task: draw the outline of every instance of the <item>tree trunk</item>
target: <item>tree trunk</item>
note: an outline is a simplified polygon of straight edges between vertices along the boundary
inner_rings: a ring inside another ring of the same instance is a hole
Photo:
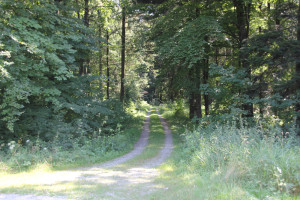
[[[110,76],[109,61],[109,43],[108,45],[109,37],[109,32],[107,31],[106,39],[107,41],[106,57],[107,71],[107,92],[106,90],[107,94],[107,99],[108,99],[110,98],[109,93],[110,79],[109,75]]]
[[[195,94],[196,106],[195,104],[196,114],[197,118],[202,118],[202,105],[201,92],[200,88],[201,82],[201,68],[200,64],[197,64],[195,67],[195,79],[197,79],[193,82],[195,82],[195,86],[196,90]]]
[[[124,100],[125,90],[124,86],[125,70],[125,38],[126,35],[125,30],[125,19],[126,15],[125,10],[125,5],[122,9],[122,35],[121,37],[122,41],[121,58],[121,82],[120,95],[120,99],[122,103]]]
[[[194,84],[193,86],[194,81],[194,77],[192,77],[196,74],[195,73],[193,68],[189,69],[189,78],[190,82],[189,95],[189,118],[192,119],[195,117],[195,99]]]
[[[208,59],[207,61],[206,59],[205,67],[203,71],[203,83],[206,84],[208,83],[209,73]],[[206,94],[204,94],[204,100],[205,110],[205,114],[206,116],[209,115],[209,96],[206,92]]]
[[[88,28],[89,24],[89,0],[85,0],[85,7],[84,18],[84,22],[85,26],[87,26]]]
[[[233,3],[236,9],[237,19],[237,23],[239,44],[239,48],[241,49],[243,41],[248,38],[249,34],[250,13],[251,3],[248,3],[245,5],[243,0],[233,0]],[[251,81],[251,69],[247,61],[248,55],[243,55],[239,52],[240,67],[242,67],[246,72],[246,77],[244,78],[249,78]],[[245,117],[253,117],[253,104],[251,103],[244,103],[242,106],[243,110],[247,113],[243,116]],[[245,94],[250,98],[252,98],[252,93],[250,88],[246,88],[245,92],[243,93]]]
[[[99,53],[99,89],[102,95],[102,44],[99,40],[99,51],[98,49]],[[102,36],[102,29],[101,18],[101,14],[99,10],[98,11],[98,17],[100,22],[99,23],[99,38],[103,37]]]
[[[85,6],[84,19],[84,23],[86,27],[89,27],[89,0],[85,0]],[[84,69],[84,74],[88,74],[89,72],[89,64],[90,62],[89,55],[86,60],[86,67]]]
[[[189,118],[192,119],[195,117],[195,93],[193,92],[191,92],[189,99]]]
[[[210,51],[208,44],[209,40],[208,36],[205,36],[206,45],[205,46],[205,57],[203,61],[203,84],[208,84],[209,72],[209,49]],[[204,94],[204,100],[205,110],[205,114],[206,116],[209,115],[209,96],[207,92],[207,90]]]
[[[202,105],[201,92],[200,88],[201,82],[201,62],[200,62],[196,64],[195,69],[195,78],[194,82],[195,86],[194,86],[196,90],[195,93],[195,110],[197,118],[202,118]],[[197,6],[195,12],[196,18],[198,18],[200,14],[200,10]],[[196,0],[196,4],[198,1]],[[198,124],[198,119],[197,122]]]
[[[296,65],[296,95],[300,94],[300,63],[299,59],[300,55],[297,55],[298,59]],[[295,107],[296,114],[297,116],[296,120],[296,124],[298,128],[298,136],[300,136],[300,103],[298,102]],[[298,14],[297,38],[298,42],[300,42],[300,3],[299,1]]]

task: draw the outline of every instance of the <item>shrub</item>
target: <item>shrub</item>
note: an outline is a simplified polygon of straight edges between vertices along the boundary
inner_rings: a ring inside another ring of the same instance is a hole
[[[0,144],[0,171],[4,172],[17,171],[21,171],[33,168],[41,164],[47,163],[48,166],[61,168],[68,167],[74,167],[82,165],[92,164],[102,160],[106,153],[119,153],[128,150],[132,144],[132,133],[126,134],[120,132],[120,130],[116,130],[114,135],[103,134],[100,132],[94,132],[93,136],[83,135],[73,139],[71,134],[65,137],[61,137],[65,135],[58,134],[52,142],[46,142],[39,139],[39,138],[32,141],[28,139],[22,144],[17,143],[16,141],[12,141],[6,144],[4,143]]]

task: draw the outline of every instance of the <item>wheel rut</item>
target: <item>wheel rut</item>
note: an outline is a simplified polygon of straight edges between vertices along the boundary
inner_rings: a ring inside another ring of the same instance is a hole
[[[162,117],[157,108],[156,111],[164,130],[164,144],[159,153],[154,157],[149,159],[142,163],[130,168],[124,169],[118,169],[117,166],[130,160],[141,154],[145,149],[148,143],[150,132],[150,119],[151,109],[150,109],[144,122],[143,130],[139,139],[131,152],[120,157],[92,167],[80,168],[58,172],[43,174],[37,179],[32,178],[31,180],[24,181],[24,184],[41,185],[39,184],[54,186],[58,184],[64,184],[70,182],[79,186],[92,187],[93,185],[97,185],[104,190],[101,194],[101,199],[142,199],[141,197],[149,194],[157,189],[157,185],[153,183],[154,179],[160,174],[160,170],[156,168],[164,162],[171,154],[173,147],[173,141],[171,131],[168,126],[166,120]],[[30,197],[29,199],[38,200],[61,200],[65,198],[63,197],[33,196],[34,195],[0,194],[0,199],[15,200],[26,200]],[[85,199],[99,199],[92,193]],[[133,196],[137,195],[136,198]]]

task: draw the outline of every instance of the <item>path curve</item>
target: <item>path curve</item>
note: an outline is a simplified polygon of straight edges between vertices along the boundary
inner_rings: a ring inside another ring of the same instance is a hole
[[[46,174],[44,177],[39,177],[45,181],[44,185],[51,185],[60,182],[74,181],[81,177],[85,173],[90,171],[94,171],[115,166],[123,163],[137,156],[143,152],[147,145],[150,133],[150,120],[151,108],[150,108],[145,119],[142,132],[140,137],[136,144],[134,145],[134,149],[128,153],[122,156],[112,160],[105,162],[101,164],[89,167],[79,168],[63,171]],[[53,197],[38,195],[40,196],[34,195],[30,195],[8,194],[0,194],[0,200],[4,199],[7,200],[61,200],[65,200],[67,197]],[[28,184],[35,184],[35,180],[33,180]],[[51,176],[55,173],[60,175],[58,176]],[[50,177],[55,177],[53,179]]]
[[[54,185],[58,182],[71,181],[76,181],[80,184],[82,180],[84,183],[97,184],[110,185],[113,190],[109,190],[101,196],[105,199],[105,197],[109,198],[116,195],[116,199],[131,199],[129,195],[136,195],[137,191],[131,190],[133,185],[141,187],[138,193],[141,197],[151,193],[156,188],[153,182],[160,172],[156,167],[160,165],[170,156],[173,149],[173,141],[171,131],[168,126],[166,120],[162,117],[157,108],[156,111],[164,129],[165,139],[164,145],[156,156],[148,160],[144,163],[128,169],[126,170],[110,169],[117,165],[121,164],[141,154],[146,147],[147,146],[150,133],[150,119],[151,109],[150,109],[145,120],[142,132],[140,138],[132,151],[125,155],[110,161],[101,164],[86,168],[80,168],[58,172],[54,172],[59,175],[51,181],[51,173],[43,177],[39,177],[45,181],[45,183],[39,183],[47,185]],[[32,195],[4,194],[0,194],[0,199],[15,200],[27,200],[31,199],[36,200],[64,200],[67,198],[61,197],[38,196]],[[124,193],[124,187],[126,192],[126,196]],[[34,185],[38,183],[30,183]]]
[[[90,170],[96,170],[99,168],[107,168],[115,166],[123,163],[134,158],[142,153],[146,147],[147,146],[150,132],[150,127],[149,129],[150,123],[150,121],[151,107],[148,112],[144,123],[142,132],[140,137],[136,144],[134,145],[134,149],[130,152],[122,156],[112,160],[105,162],[101,164],[85,168],[78,168],[74,170],[81,170],[85,169]]]

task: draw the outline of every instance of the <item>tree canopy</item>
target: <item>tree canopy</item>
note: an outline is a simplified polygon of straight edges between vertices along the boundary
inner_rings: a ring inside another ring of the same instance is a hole
[[[271,0],[267,1],[251,0],[218,1],[202,0],[183,1],[175,0],[141,0],[137,1],[81,0],[72,1],[64,0],[1,0],[0,5],[0,77],[0,116],[1,138],[18,137],[41,134],[48,139],[58,133],[78,134],[82,132],[91,133],[101,127],[106,127],[108,122],[115,126],[126,118],[125,108],[132,102],[143,100],[150,102],[166,102],[185,101],[189,107],[190,118],[216,117],[222,119],[232,116],[240,116],[248,118],[262,117],[271,120],[276,118],[286,127],[292,126],[294,119],[299,126],[299,65],[300,61],[299,2],[294,0]]]

